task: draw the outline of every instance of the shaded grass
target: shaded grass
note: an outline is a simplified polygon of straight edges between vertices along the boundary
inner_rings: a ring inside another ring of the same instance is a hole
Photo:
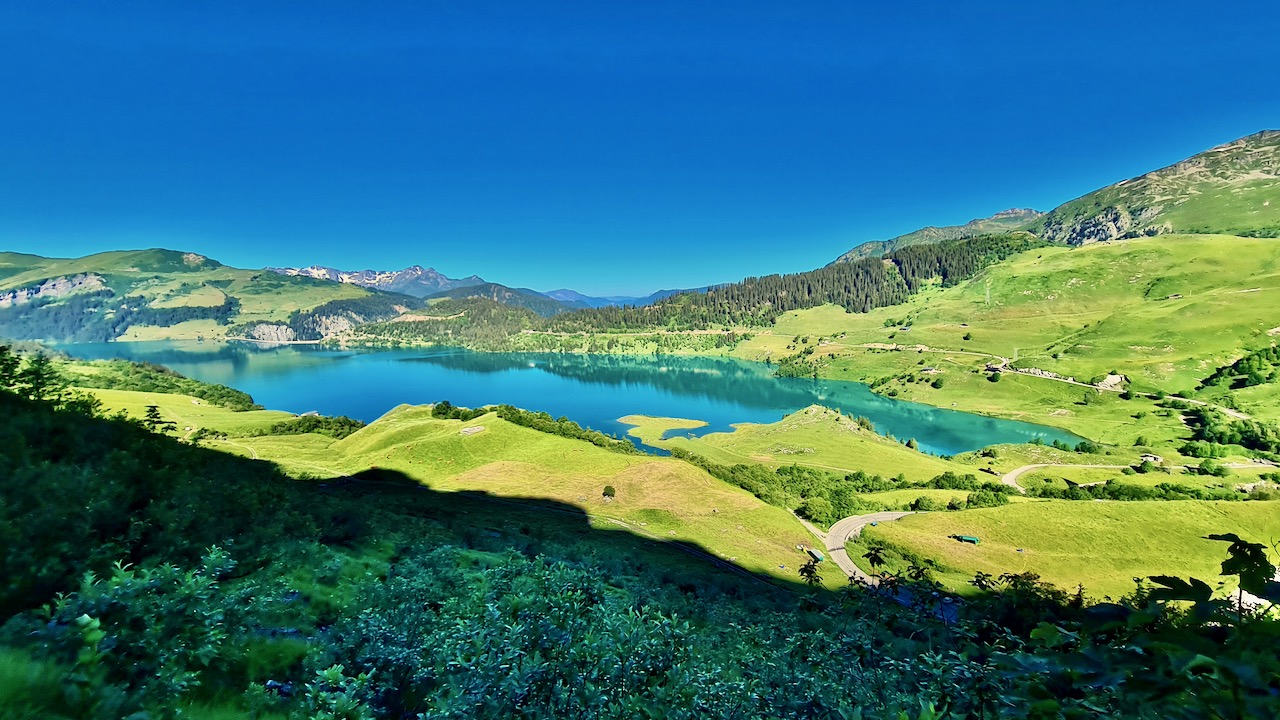
[[[813,543],[812,538],[788,511],[767,505],[746,491],[731,486],[680,460],[614,453],[580,441],[547,434],[508,423],[491,413],[467,422],[432,418],[428,407],[400,406],[364,429],[340,441],[317,435],[237,438],[229,442],[210,442],[210,446],[274,461],[295,475],[317,477],[355,474],[371,469],[396,471],[439,492],[477,490],[526,501],[553,500],[583,508],[593,527],[623,527],[658,540],[692,542],[750,571],[795,580],[795,568],[804,561],[796,547]],[[838,572],[823,568],[833,586],[845,581]],[[604,487],[611,484],[617,492],[613,499],[603,496]],[[479,432],[463,435],[463,428],[484,428]]]

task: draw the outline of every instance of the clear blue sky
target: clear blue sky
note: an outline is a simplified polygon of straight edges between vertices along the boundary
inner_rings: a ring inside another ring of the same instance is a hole
[[[821,266],[853,245],[934,224],[955,224],[1017,205],[1048,209],[1085,192],[1264,128],[1280,126],[1280,12],[1275,3],[1131,2],[634,2],[171,2],[65,3],[5,0],[0,9],[0,249],[61,255],[154,246],[197,251],[242,267],[316,263],[351,268],[396,268],[419,262],[455,276],[475,273],[504,284],[608,294],[691,286]]]

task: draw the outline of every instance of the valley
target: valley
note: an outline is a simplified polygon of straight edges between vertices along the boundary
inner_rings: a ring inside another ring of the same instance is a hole
[[[386,650],[328,637],[327,627],[385,621],[352,608],[388,602],[387,587],[423,582],[429,603],[385,609],[418,622],[468,597],[467,623],[502,605],[521,624],[523,604],[545,596],[499,589],[568,572],[571,597],[587,594],[613,624],[636,602],[670,618],[691,614],[686,638],[720,632],[720,619],[780,612],[810,633],[863,624],[907,644],[945,641],[951,624],[1050,617],[1086,626],[1092,612],[1140,612],[1141,603],[1200,603],[1210,624],[1251,616],[1271,623],[1274,606],[1246,612],[1243,598],[1272,598],[1280,518],[1280,240],[1273,236],[1269,198],[1280,198],[1274,158],[1280,134],[1262,132],[1042,213],[1026,209],[859,246],[822,268],[640,298],[590,297],[568,289],[542,293],[414,266],[400,272],[342,271],[323,266],[242,271],[195,253],[161,250],[108,252],[70,260],[0,253],[0,334],[19,354],[0,353],[0,399],[15,412],[5,461],[32,479],[56,466],[54,494],[75,510],[48,527],[75,528],[99,554],[82,559],[54,538],[37,542],[43,561],[13,548],[5,562],[31,576],[0,599],[23,612],[68,591],[81,571],[114,572],[113,589],[132,582],[116,556],[158,558],[191,566],[223,543],[254,567],[230,586],[290,600],[256,617],[257,628],[288,617],[289,640],[257,640],[251,623],[237,626],[239,673],[220,688],[298,676],[302,656],[385,657]],[[37,483],[11,482],[10,547],[47,531]],[[0,698],[6,672],[58,674],[22,654],[0,657]],[[197,718],[246,701],[179,693]],[[76,591],[75,603],[108,590],[95,579]],[[912,689],[887,691],[895,709],[916,700]],[[772,635],[752,657],[769,658],[785,644]],[[238,550],[241,536],[255,538],[259,551]],[[1233,572],[1247,551],[1253,570]],[[145,561],[143,574],[174,567]]]

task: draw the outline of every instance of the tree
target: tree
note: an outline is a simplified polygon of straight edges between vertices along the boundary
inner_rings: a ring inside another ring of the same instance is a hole
[[[41,353],[32,357],[24,368],[17,372],[15,379],[19,392],[30,399],[56,401],[60,399],[66,383],[49,357]]]
[[[821,580],[819,572],[817,560],[812,558],[799,568],[799,573],[807,585],[811,587],[816,587],[821,584]]]
[[[11,350],[8,346],[0,345],[0,389],[14,389],[17,379],[17,373],[20,363],[19,359]]]
[[[161,417],[159,409],[157,405],[148,405],[143,423],[153,432],[168,432],[175,431],[177,427],[175,422],[165,420]]]
[[[614,486],[610,485],[606,485],[603,490],[603,497],[611,499],[616,497],[616,490]]]
[[[925,565],[917,563],[912,563],[908,569],[907,574],[910,579],[917,582],[926,581],[931,579],[931,570]]]
[[[886,549],[882,546],[871,546],[863,556],[869,563],[874,571],[882,567],[887,563],[886,554]]]

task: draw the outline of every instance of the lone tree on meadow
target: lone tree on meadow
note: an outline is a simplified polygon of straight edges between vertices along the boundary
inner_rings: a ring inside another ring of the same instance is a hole
[[[177,427],[175,422],[165,420],[161,417],[159,409],[157,405],[148,405],[143,423],[153,432],[168,432],[175,431]]]

